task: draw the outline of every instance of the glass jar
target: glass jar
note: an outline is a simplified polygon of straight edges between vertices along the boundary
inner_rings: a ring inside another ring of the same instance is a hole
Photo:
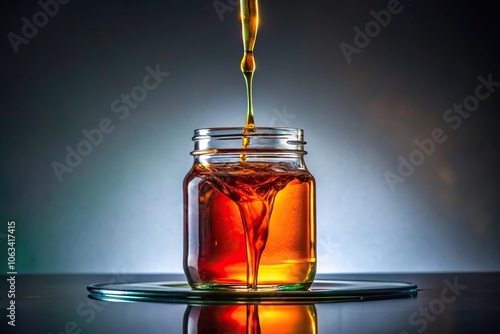
[[[309,288],[314,279],[316,266],[315,180],[306,167],[303,157],[307,153],[304,149],[303,130],[291,128],[255,128],[248,130],[241,128],[213,128],[194,130],[194,151],[190,152],[194,159],[194,163],[184,180],[184,269],[188,282],[192,288],[199,289],[299,290]]]

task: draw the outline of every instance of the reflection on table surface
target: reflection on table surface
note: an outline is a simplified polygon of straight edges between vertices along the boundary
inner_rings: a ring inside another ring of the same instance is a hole
[[[253,313],[247,314],[247,305],[237,304],[232,306],[208,305],[204,306],[166,303],[106,302],[89,299],[87,285],[98,282],[147,282],[183,280],[183,274],[139,274],[115,275],[111,274],[45,275],[18,275],[16,279],[16,324],[15,333],[78,333],[82,334],[135,333],[153,333],[170,334],[187,333],[244,334],[253,333],[302,333],[418,333],[496,333],[500,327],[500,320],[498,316],[500,292],[500,273],[415,273],[411,274],[320,274],[317,279],[404,281],[418,283],[419,291],[416,296],[407,298],[353,302],[318,303],[314,305],[280,305],[260,304]],[[0,334],[13,332],[3,321],[0,325]],[[5,285],[0,285],[0,296],[5,296]],[[253,329],[247,323],[259,324]],[[7,277],[0,274],[0,280],[5,281]]]
[[[187,306],[184,317],[184,334],[224,334],[228,333],[243,334],[277,334],[281,333],[286,334],[317,334],[317,321],[315,304],[288,305],[267,305],[247,304],[245,305],[219,305]]]

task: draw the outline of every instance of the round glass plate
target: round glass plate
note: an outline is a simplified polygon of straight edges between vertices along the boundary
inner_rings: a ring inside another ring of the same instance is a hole
[[[234,290],[222,291],[194,290],[185,282],[157,282],[135,283],[91,284],[87,288],[90,292],[89,298],[105,301],[145,301],[171,303],[198,304],[222,304],[259,303],[286,304],[328,302],[398,298],[412,296],[417,293],[417,286],[413,283],[381,281],[331,280],[316,280],[309,290],[299,291],[244,291]]]

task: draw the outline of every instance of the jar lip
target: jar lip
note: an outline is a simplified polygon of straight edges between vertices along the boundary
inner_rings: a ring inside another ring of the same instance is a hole
[[[235,138],[270,136],[270,137],[281,136],[290,136],[297,137],[298,141],[302,141],[304,131],[299,128],[277,127],[255,127],[248,130],[244,127],[216,127],[212,128],[199,128],[194,130],[193,141],[209,137],[213,138],[222,137],[237,137]]]

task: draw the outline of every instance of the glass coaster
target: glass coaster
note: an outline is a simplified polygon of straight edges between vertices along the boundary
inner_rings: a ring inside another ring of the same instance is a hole
[[[417,293],[417,285],[405,282],[346,280],[317,280],[312,285],[310,289],[302,291],[249,291],[241,290],[215,291],[191,289],[187,282],[163,282],[96,284],[89,285],[87,288],[90,292],[89,298],[105,301],[142,301],[172,303],[197,304],[234,304],[247,303],[280,304],[315,303],[345,301],[354,301],[380,299],[397,298],[412,296]]]

